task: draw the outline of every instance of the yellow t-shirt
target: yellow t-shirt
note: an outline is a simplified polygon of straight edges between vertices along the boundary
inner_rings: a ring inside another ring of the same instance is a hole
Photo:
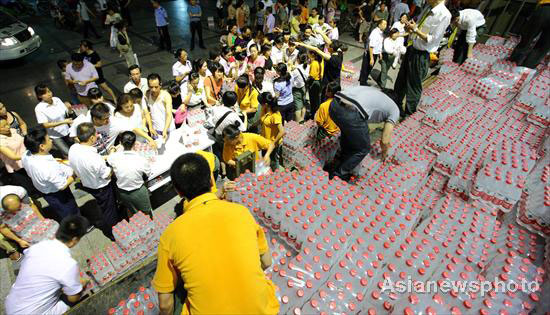
[[[270,113],[272,112],[267,112],[261,117],[262,131],[262,136],[272,142],[275,140],[279,133],[278,125],[282,125],[282,116],[280,112]],[[281,143],[282,137],[277,144],[277,145]]]
[[[277,314],[280,308],[275,293],[275,286],[265,275],[261,267],[260,256],[268,251],[268,245],[261,227],[257,224],[247,208],[238,204],[220,200],[212,193],[207,193],[193,199],[185,206],[184,213],[168,226],[159,239],[157,269],[152,282],[154,289],[161,293],[173,292],[180,276],[187,292],[187,298],[182,310],[182,314]]]
[[[295,16],[291,18],[290,23],[291,36],[297,36],[300,32],[300,22],[299,17],[297,17]]]
[[[212,153],[200,150],[196,152],[194,152],[200,155],[206,159],[208,163],[210,168],[211,178],[213,182],[211,192],[216,194],[217,190],[217,189],[214,178],[215,160],[215,155]]]
[[[319,20],[319,16],[315,17],[311,16],[309,16],[308,20],[308,24],[311,25],[313,25],[318,24]]]
[[[326,130],[330,135],[334,135],[340,131],[338,127],[331,118],[329,114],[329,108],[333,98],[330,98],[323,102],[320,106],[315,116],[315,120],[317,124]]]
[[[309,74],[314,80],[318,81],[322,79],[323,73],[323,63],[316,60],[313,60],[310,64],[310,70]]]
[[[250,108],[254,108],[257,109],[258,107],[258,91],[249,87],[248,87],[244,89],[240,89],[236,84],[235,86],[235,91],[237,95],[237,99],[240,109],[244,111]]]
[[[251,133],[242,133],[242,142],[234,146],[230,145],[228,142],[224,142],[223,154],[223,158],[225,162],[230,160],[234,160],[236,157],[245,152],[248,151],[256,153],[256,159],[258,159],[260,150],[267,150],[271,144],[271,141],[259,135]]]

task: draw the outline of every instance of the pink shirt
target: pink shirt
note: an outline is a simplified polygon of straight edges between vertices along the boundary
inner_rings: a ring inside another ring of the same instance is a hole
[[[9,137],[4,135],[0,135],[0,142],[3,147],[6,147],[11,150],[17,155],[22,156],[26,149],[24,145],[24,138],[17,133],[16,129],[11,128],[11,136]],[[5,165],[6,169],[8,173],[12,173],[22,168],[22,164],[21,160],[15,161],[10,159],[5,155],[0,153],[0,160],[2,160]]]
[[[249,65],[249,71],[248,73],[251,80],[254,80],[254,70],[258,67],[264,67],[265,63],[265,57],[260,55],[259,54],[253,62],[249,57],[246,57],[245,62],[246,65]]]

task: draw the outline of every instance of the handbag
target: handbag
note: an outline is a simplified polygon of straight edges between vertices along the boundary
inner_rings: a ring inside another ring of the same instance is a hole
[[[174,119],[175,124],[177,124],[179,125],[183,123],[187,117],[188,113],[187,109],[184,111],[181,110],[181,107],[176,111]]]

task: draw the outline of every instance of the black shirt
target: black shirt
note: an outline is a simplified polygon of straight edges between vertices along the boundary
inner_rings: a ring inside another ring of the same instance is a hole
[[[324,65],[324,71],[323,82],[325,85],[332,81],[336,81],[340,84],[340,77],[342,69],[343,57],[339,54],[336,55],[332,54],[329,60],[325,60]]]
[[[271,70],[273,67],[273,63],[271,59],[272,58],[268,58],[265,60],[264,69],[267,70]]]
[[[94,51],[90,54],[86,54],[85,56],[85,59],[94,65],[101,61],[101,57],[99,55],[96,51]],[[103,75],[102,67],[96,67],[96,71],[97,69],[99,79],[103,79],[104,78]]]

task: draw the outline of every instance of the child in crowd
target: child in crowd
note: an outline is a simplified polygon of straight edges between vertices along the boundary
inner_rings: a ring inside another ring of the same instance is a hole
[[[282,151],[282,138],[284,135],[284,131],[281,114],[278,109],[277,99],[268,92],[263,92],[258,98],[258,100],[261,105],[261,135],[272,142],[275,147],[270,157],[272,170],[277,170],[280,164]]]

